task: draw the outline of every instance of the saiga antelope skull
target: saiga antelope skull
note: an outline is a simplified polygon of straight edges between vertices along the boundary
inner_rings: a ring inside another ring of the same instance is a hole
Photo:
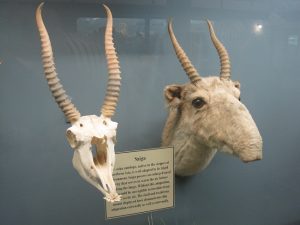
[[[101,109],[101,113],[100,117],[93,115],[81,116],[79,112],[68,97],[56,73],[52,49],[48,33],[42,19],[41,13],[43,4],[41,2],[36,11],[36,20],[41,39],[42,58],[45,76],[49,87],[56,102],[65,115],[67,119],[72,125],[66,132],[67,139],[70,145],[74,150],[73,161],[73,165],[82,178],[94,186],[104,194],[106,200],[110,202],[119,201],[121,196],[117,194],[115,184],[113,180],[112,174],[115,162],[115,155],[114,148],[116,136],[117,123],[112,121],[111,118],[114,114],[118,99],[120,90],[120,68],[116,52],[114,47],[112,35],[112,28],[113,24],[111,11],[108,7],[104,5],[107,16],[107,21],[105,35],[105,50],[108,67],[108,82],[105,99]],[[96,145],[96,156],[93,158],[92,149],[92,145]]]
[[[238,156],[242,161],[247,162],[262,159],[262,139],[255,123],[246,107],[240,100],[240,86],[239,82],[230,80],[231,70],[229,56],[226,49],[216,36],[211,22],[207,21],[211,38],[220,58],[221,70],[219,76],[201,77],[193,65],[176,39],[172,27],[171,21],[169,21],[168,29],[173,46],[177,56],[184,70],[191,82],[183,85],[175,84],[167,86],[164,91],[165,97],[169,110],[169,114],[162,135],[162,145],[165,146],[173,145],[175,149],[175,174],[183,176],[191,175],[206,168],[218,150],[223,151]]]

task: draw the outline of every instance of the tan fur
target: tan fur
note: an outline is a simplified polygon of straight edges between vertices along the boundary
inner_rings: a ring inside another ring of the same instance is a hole
[[[202,170],[207,167],[215,154],[217,149],[222,149],[227,152],[239,156],[244,162],[261,159],[262,140],[256,125],[247,109],[239,100],[240,94],[239,83],[217,77],[202,78],[197,84],[188,83],[184,85],[170,85],[165,88],[165,97],[169,110],[169,115],[166,122],[162,136],[162,146],[175,146],[175,168],[176,174],[185,176],[190,175]],[[192,105],[192,101],[197,98],[201,98],[206,102],[200,109],[196,108]]]

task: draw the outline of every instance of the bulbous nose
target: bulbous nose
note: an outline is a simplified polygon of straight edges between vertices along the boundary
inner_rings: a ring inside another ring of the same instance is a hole
[[[248,144],[241,149],[238,153],[239,158],[244,162],[246,163],[258,160],[260,160],[263,158],[262,153],[262,139],[259,133],[258,133],[255,138],[254,140],[249,140]]]
[[[251,162],[259,160],[263,159],[262,158],[262,151],[258,151],[260,152],[254,152],[246,154],[241,153],[239,156],[240,159],[245,163]]]
[[[250,162],[262,159],[262,153],[263,143],[262,138],[256,124],[247,108],[243,104],[239,102],[235,99],[229,99],[233,102],[230,104],[224,105],[224,111],[225,113],[224,118],[227,118],[227,120],[221,120],[224,122],[219,126],[225,127],[224,131],[225,135],[222,135],[222,139],[229,149],[231,149],[233,154],[237,156],[244,162]]]

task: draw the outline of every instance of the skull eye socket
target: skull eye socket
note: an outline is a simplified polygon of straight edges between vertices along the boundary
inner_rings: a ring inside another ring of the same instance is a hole
[[[68,129],[66,133],[67,139],[71,147],[73,148],[77,147],[78,143],[77,138],[76,140],[76,135],[70,130]]]
[[[83,125],[84,124],[80,123],[80,127],[83,127]]]
[[[196,98],[192,101],[192,105],[196,108],[200,108],[204,106],[206,102],[201,98],[199,97],[197,98]]]

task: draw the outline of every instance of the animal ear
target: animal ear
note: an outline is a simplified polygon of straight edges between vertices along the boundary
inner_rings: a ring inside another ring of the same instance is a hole
[[[174,85],[169,85],[165,87],[164,92],[165,97],[166,101],[169,106],[175,106],[175,107],[180,103],[182,96],[182,89],[183,89],[182,85],[172,84]]]
[[[239,89],[240,89],[241,86],[239,81],[233,81],[235,87]]]

